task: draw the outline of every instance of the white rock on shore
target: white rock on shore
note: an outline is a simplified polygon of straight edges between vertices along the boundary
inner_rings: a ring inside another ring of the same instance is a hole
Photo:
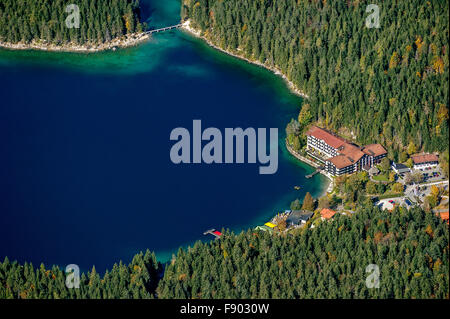
[[[118,47],[128,47],[136,45],[143,41],[149,39],[149,35],[144,33],[134,34],[129,35],[119,38],[117,38],[107,43],[101,44],[88,44],[84,45],[72,44],[68,44],[58,45],[50,43],[47,43],[43,40],[35,40],[29,44],[21,42],[17,43],[12,43],[0,42],[0,47],[15,50],[37,50],[57,52],[83,52],[87,53],[92,52],[97,52],[115,48]]]

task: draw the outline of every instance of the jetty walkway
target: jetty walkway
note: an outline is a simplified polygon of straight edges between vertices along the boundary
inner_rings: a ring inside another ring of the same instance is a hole
[[[214,229],[210,229],[206,231],[202,234],[204,235],[208,235],[208,234],[212,235],[216,237],[216,239],[219,239],[222,235],[222,233],[221,232]]]
[[[179,28],[183,25],[181,24],[177,24],[175,25],[174,25],[162,28],[146,31],[143,33],[145,34],[152,35],[150,34],[162,32]]]

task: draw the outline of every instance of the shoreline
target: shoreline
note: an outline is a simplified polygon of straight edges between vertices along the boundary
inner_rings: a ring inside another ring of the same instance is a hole
[[[116,38],[107,43],[97,44],[86,44],[80,45],[71,43],[62,45],[57,45],[45,42],[45,40],[34,40],[30,43],[27,44],[22,42],[14,43],[0,42],[0,47],[9,50],[35,50],[51,52],[60,52],[83,53],[91,53],[100,52],[108,50],[113,50],[116,48],[125,48],[135,46],[146,40],[150,39],[150,35],[143,33],[135,33]]]
[[[276,75],[281,77],[286,83],[290,91],[295,94],[305,99],[309,99],[308,95],[297,87],[293,82],[289,80],[287,76],[281,72],[278,68],[270,66],[255,60],[251,60],[236,53],[230,52],[221,48],[216,45],[210,40],[204,36],[201,35],[200,31],[196,30],[190,26],[190,20],[185,21],[187,22],[182,23],[181,29],[205,41],[209,46],[226,54],[245,61],[252,64],[262,67],[272,72]]]
[[[123,48],[135,46],[152,37],[146,34],[139,34],[137,35],[132,35],[121,38],[115,39],[107,44],[103,44],[99,46],[82,45],[76,46],[68,44],[69,45],[60,46],[36,42],[29,44],[14,44],[2,43],[0,40],[0,49],[4,48],[8,50],[37,50],[46,52],[60,52],[83,53],[95,53],[113,49],[117,47]],[[264,68],[281,77],[287,85],[289,89],[292,93],[305,99],[309,99],[309,96],[296,87],[293,82],[288,79],[282,72],[274,67],[268,66],[258,61],[253,61],[234,53],[228,52],[218,47],[197,32],[189,26],[189,23],[183,23],[181,29],[205,41],[209,46],[226,54]],[[327,193],[332,183],[332,178],[329,183],[328,188],[324,187],[320,189],[320,197]],[[247,226],[241,229],[241,231],[254,228],[254,226]],[[304,162],[292,153],[288,147],[288,151],[295,157],[301,161]],[[177,247],[185,247],[185,244],[181,244]],[[200,239],[196,239],[195,242],[199,240]],[[328,177],[321,172],[324,176]],[[309,165],[306,161],[305,163]]]
[[[200,31],[196,30],[190,26],[190,19],[182,23],[181,29],[196,37],[205,41],[207,45],[226,54],[245,61],[252,64],[262,67],[272,72],[276,75],[281,77],[285,82],[291,92],[305,99],[309,99],[309,96],[297,87],[293,82],[288,79],[286,75],[281,72],[278,68],[269,66],[265,64],[258,61],[251,60],[245,57],[239,55],[235,53],[227,51],[221,48],[216,45],[210,40],[204,36],[202,36]],[[318,165],[297,153],[293,150],[290,147],[286,142],[285,144],[287,149],[290,154],[302,162],[317,169]],[[327,188],[323,191],[322,196],[333,191],[334,185],[334,181],[331,175],[322,171],[319,173],[328,178],[329,182]]]
[[[288,145],[287,141],[285,141],[286,148],[290,154],[300,161],[312,167],[317,168],[319,167],[319,165],[301,155],[296,152]],[[321,170],[319,173],[329,179],[329,183],[327,189],[323,192],[322,196],[333,191],[334,185],[334,181],[331,175],[327,173],[326,173]]]

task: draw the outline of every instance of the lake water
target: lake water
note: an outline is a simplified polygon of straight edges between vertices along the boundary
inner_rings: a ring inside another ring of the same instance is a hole
[[[159,259],[165,261],[180,247],[207,238],[201,234],[208,228],[229,228],[237,232],[265,222],[277,212],[288,208],[291,201],[304,195],[308,191],[317,196],[327,187],[327,180],[319,174],[308,180],[303,177],[314,170],[295,160],[286,151],[283,142],[286,123],[300,111],[301,99],[290,93],[283,81],[268,71],[218,52],[180,30],[157,35],[151,40],[137,47],[95,54],[52,53],[28,51],[14,52],[0,49],[0,260],[6,257],[23,262],[65,265],[75,263],[85,270],[95,265],[100,272],[120,261],[129,262],[134,254],[148,248],[156,252]],[[169,152],[173,143],[169,139],[171,130],[179,126],[191,128],[193,119],[201,119],[203,127],[249,127],[280,128],[279,169],[275,175],[259,175],[257,164],[213,165],[175,165],[170,161]],[[156,27],[177,23],[179,19],[179,1],[141,1],[150,25]],[[300,191],[294,190],[295,185],[303,186]]]

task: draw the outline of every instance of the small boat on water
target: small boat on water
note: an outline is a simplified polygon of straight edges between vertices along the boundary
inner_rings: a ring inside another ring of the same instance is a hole
[[[301,187],[299,186],[294,186],[295,191],[296,190],[300,190]]]

